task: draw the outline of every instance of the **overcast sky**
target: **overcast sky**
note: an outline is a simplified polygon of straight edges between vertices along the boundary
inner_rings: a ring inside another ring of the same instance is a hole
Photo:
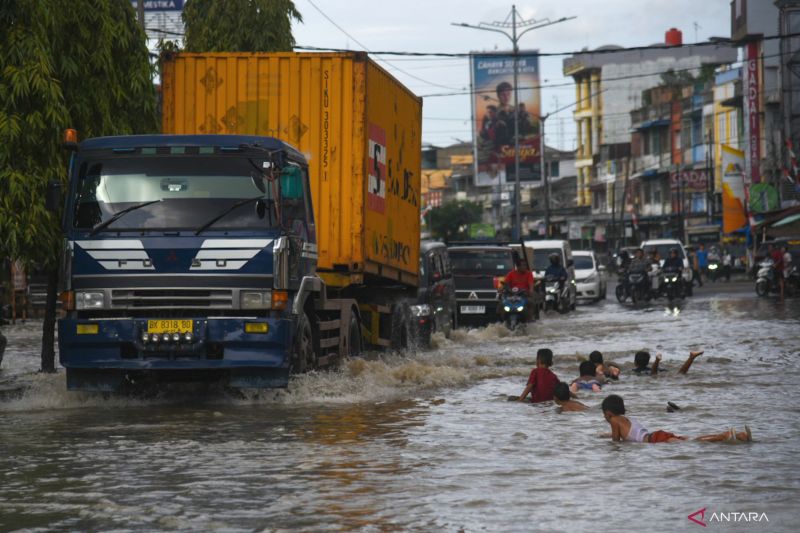
[[[499,34],[452,26],[451,22],[479,23],[506,19],[511,9],[511,2],[464,0],[409,0],[381,1],[369,0],[294,0],[305,21],[293,27],[297,45],[380,51],[455,52],[510,50],[509,40]],[[707,40],[711,36],[730,36],[730,0],[562,0],[557,2],[540,0],[535,2],[519,1],[516,6],[524,19],[555,19],[573,16],[578,18],[526,33],[519,44],[521,49],[537,49],[542,52],[564,52],[613,44],[624,46],[640,46],[663,42],[665,31],[672,26],[682,30],[684,43]],[[391,65],[381,64],[415,93],[422,96],[469,90],[469,64],[467,58],[413,58],[384,56]],[[426,96],[423,105],[423,142],[443,146],[462,140],[471,141],[470,113],[470,97],[466,95],[452,96]],[[575,143],[575,132],[571,111],[567,109],[547,120],[547,144],[573,150]],[[547,113],[574,101],[574,86],[543,88],[541,96],[542,108]],[[562,57],[542,57],[541,62],[542,84],[572,82],[562,74]],[[349,37],[329,21],[313,7],[311,1],[353,38]]]

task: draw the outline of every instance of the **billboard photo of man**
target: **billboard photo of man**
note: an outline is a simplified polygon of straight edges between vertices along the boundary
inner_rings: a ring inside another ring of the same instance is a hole
[[[522,181],[539,180],[539,124],[540,102],[538,66],[538,56],[534,53],[522,53],[518,59],[519,104],[514,107],[513,67],[514,61],[513,56],[506,54],[472,55],[473,111],[475,123],[474,137],[476,169],[476,186],[498,185],[513,180],[514,166],[514,120],[518,120],[520,155],[520,176]]]

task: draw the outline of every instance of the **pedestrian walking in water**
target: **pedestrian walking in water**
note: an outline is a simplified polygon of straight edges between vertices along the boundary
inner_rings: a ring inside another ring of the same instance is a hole
[[[703,278],[708,276],[708,270],[709,260],[708,253],[705,249],[705,245],[701,243],[697,252],[697,261],[699,273],[699,277],[698,277],[701,287],[703,284]]]

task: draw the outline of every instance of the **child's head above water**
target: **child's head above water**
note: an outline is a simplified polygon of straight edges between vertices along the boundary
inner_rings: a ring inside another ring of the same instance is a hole
[[[650,360],[650,356],[649,352],[645,351],[640,351],[635,354],[634,360],[636,368],[646,368]]]
[[[568,401],[570,398],[570,393],[569,386],[564,382],[559,382],[554,389],[554,397],[560,401]]]
[[[596,365],[601,364],[603,364],[603,357],[602,353],[596,350],[592,352],[591,352],[589,356],[589,361],[590,361]]]
[[[585,361],[580,364],[579,369],[580,376],[595,376],[597,372],[595,363],[591,361]]]
[[[537,350],[537,363],[540,363],[542,366],[550,368],[553,364],[553,354],[552,350],[545,348]]]
[[[626,411],[625,410],[624,402],[622,397],[612,394],[604,399],[601,405],[604,414],[607,412],[613,415],[624,415]]]

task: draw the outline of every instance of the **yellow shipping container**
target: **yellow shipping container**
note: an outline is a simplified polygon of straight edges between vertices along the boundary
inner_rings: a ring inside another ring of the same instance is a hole
[[[318,271],[345,273],[325,278],[343,284],[378,276],[416,286],[418,277],[420,225],[421,100],[362,53],[182,53],[162,57],[163,132],[174,134],[250,134],[277,137],[304,152],[309,164],[319,254]]]

